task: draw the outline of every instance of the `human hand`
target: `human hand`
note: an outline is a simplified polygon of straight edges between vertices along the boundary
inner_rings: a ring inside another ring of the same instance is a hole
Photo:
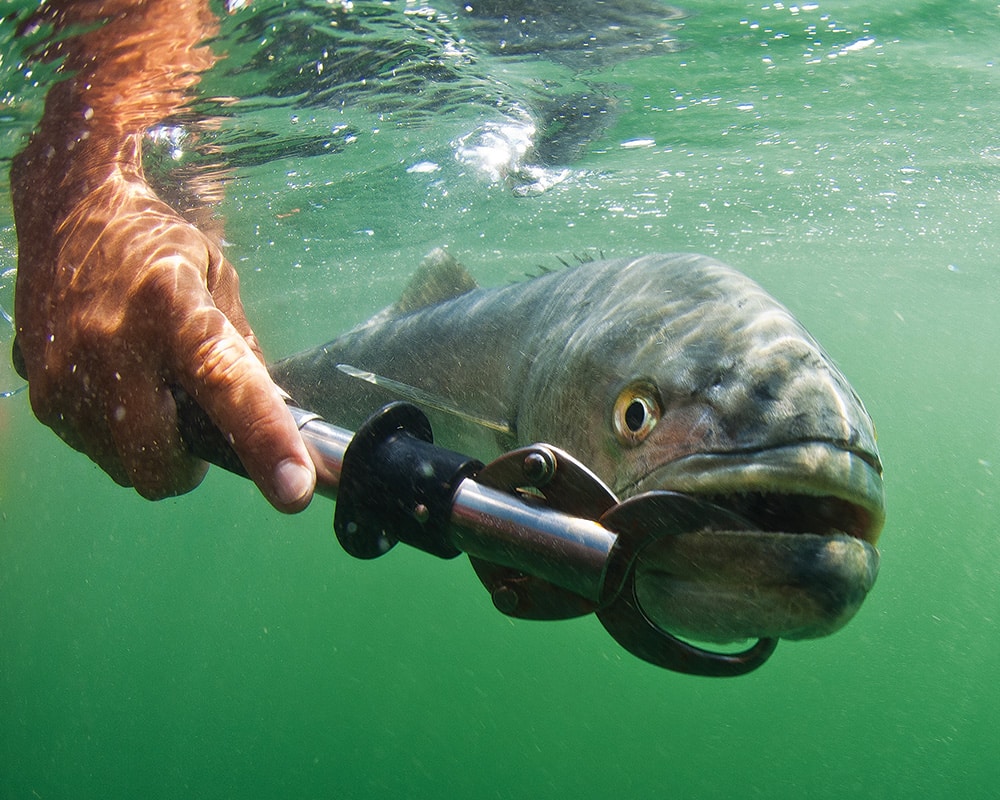
[[[216,244],[157,198],[140,175],[137,137],[129,137],[123,153],[72,163],[73,181],[53,181],[51,150],[38,140],[14,161],[12,183],[19,248],[16,306],[17,339],[27,373],[31,404],[36,416],[75,449],[85,453],[121,485],[133,486],[146,498],[161,498],[189,491],[200,483],[208,466],[188,453],[180,436],[172,388],[180,386],[200,404],[232,444],[252,479],[276,509],[297,512],[309,504],[315,484],[315,469],[280,392],[268,376],[258,343],[244,315],[236,272]]]

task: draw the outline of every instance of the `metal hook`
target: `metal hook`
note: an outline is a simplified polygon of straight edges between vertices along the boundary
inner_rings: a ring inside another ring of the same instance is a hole
[[[725,653],[703,649],[684,641],[662,629],[644,613],[634,593],[634,583],[630,583],[610,604],[598,610],[596,615],[610,635],[623,647],[634,655],[657,666],[686,674],[713,677],[735,677],[751,672],[764,664],[776,648],[777,640],[769,638],[760,639],[751,647],[741,652]]]

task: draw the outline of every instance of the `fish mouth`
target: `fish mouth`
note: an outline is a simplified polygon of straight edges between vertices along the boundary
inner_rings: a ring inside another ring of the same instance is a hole
[[[879,554],[875,547],[885,516],[881,466],[876,456],[825,442],[809,442],[765,450],[691,455],[661,465],[621,494],[666,490],[688,494],[723,512],[724,524],[717,518],[701,530],[661,537],[642,550],[636,565],[636,595],[647,615],[667,631],[705,642],[728,642],[754,638],[814,639],[837,631],[852,618],[873,586],[879,567]]]

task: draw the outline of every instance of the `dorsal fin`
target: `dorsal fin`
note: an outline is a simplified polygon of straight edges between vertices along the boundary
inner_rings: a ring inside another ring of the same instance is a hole
[[[448,252],[442,248],[436,248],[424,258],[404,290],[399,300],[393,307],[394,312],[401,314],[413,312],[461,295],[476,288],[478,284],[462,265]]]
[[[457,417],[461,419],[511,437],[516,436],[513,427],[506,421],[489,419],[466,411],[458,407],[448,399],[408,384],[403,383],[369,371],[362,370],[347,364],[336,364],[337,370],[350,377],[384,388],[401,398]]]

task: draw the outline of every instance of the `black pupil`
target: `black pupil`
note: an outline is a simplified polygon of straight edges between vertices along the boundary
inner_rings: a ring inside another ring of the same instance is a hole
[[[639,431],[643,427],[646,416],[646,409],[644,404],[638,400],[633,400],[626,409],[624,417],[626,425],[630,431],[634,433]]]

